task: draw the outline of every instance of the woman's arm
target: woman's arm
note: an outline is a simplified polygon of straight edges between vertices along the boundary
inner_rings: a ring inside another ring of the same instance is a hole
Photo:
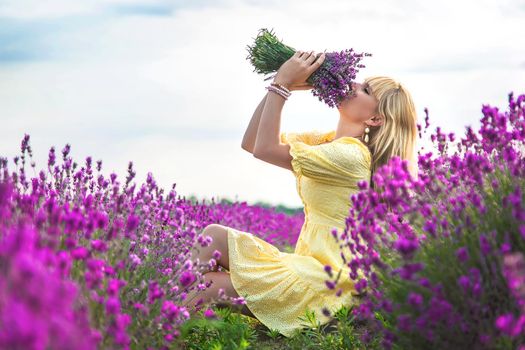
[[[243,149],[253,154],[254,149],[261,117],[263,109],[267,101],[268,91],[259,104],[254,112],[247,128],[244,135],[241,146]],[[305,82],[303,83],[293,84],[288,87],[290,91],[301,90],[308,90],[313,88],[313,86]]]
[[[253,153],[254,157],[264,161],[287,169],[292,170],[290,148],[290,144],[282,144],[280,141],[280,129],[281,115],[285,100],[282,96],[272,91],[268,96],[262,112],[260,124],[258,128],[256,141]]]
[[[257,133],[263,109],[267,99],[268,94],[267,92],[260,102],[253,114],[248,126],[246,130],[243,138],[241,147],[248,152],[252,153],[255,145]]]

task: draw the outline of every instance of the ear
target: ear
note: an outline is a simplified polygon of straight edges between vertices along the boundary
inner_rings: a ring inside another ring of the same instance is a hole
[[[374,115],[373,117],[369,119],[370,125],[371,126],[379,126],[383,124],[384,120],[384,118],[382,116],[378,115]]]

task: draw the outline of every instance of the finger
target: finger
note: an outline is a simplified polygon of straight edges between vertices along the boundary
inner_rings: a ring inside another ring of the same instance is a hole
[[[312,57],[313,55],[313,51],[307,51],[301,58],[306,61]]]
[[[308,52],[310,51],[305,51],[301,53],[303,54],[298,57],[303,60],[304,60],[308,58],[310,56],[311,52],[312,51]]]
[[[317,57],[314,51],[311,51],[310,55],[308,56],[310,57],[307,57],[306,61],[308,65],[310,65],[315,61]]]
[[[302,51],[298,50],[294,53],[293,57],[298,57],[296,58],[300,57],[300,56],[302,53]]]
[[[310,65],[310,69],[313,71],[314,71],[320,67],[324,61],[326,57],[326,55],[327,54],[323,53]]]
[[[301,50],[299,50],[295,53],[297,53],[297,57],[296,55],[297,58],[301,58],[302,54],[303,56],[305,52]]]

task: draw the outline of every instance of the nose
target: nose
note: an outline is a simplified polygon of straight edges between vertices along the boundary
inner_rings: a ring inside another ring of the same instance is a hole
[[[357,90],[357,89],[360,85],[360,84],[356,82],[352,82],[354,83],[351,83],[351,86],[352,90]]]

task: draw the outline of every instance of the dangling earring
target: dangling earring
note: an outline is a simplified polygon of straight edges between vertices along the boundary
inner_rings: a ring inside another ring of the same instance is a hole
[[[369,134],[368,134],[370,130],[368,126],[365,128],[365,132],[364,141],[366,143],[368,143],[369,139]]]

